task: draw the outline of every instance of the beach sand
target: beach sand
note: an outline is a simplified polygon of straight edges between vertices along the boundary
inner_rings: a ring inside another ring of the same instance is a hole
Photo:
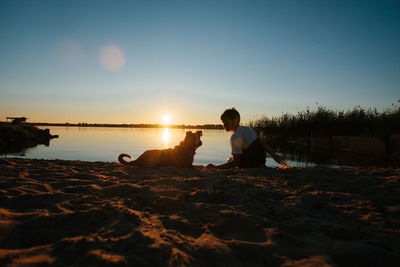
[[[0,159],[0,265],[63,265],[197,266],[394,266],[400,264],[400,169],[351,168],[347,169],[305,168],[280,169],[276,168],[219,170],[196,167],[192,169],[175,169],[171,168],[151,169],[128,168],[116,163],[51,160],[16,159]]]

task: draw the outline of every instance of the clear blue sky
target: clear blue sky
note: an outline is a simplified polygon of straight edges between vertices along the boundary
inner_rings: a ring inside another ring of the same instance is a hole
[[[336,109],[348,109],[357,105],[382,109],[396,103],[400,96],[400,1],[301,1],[293,0],[271,1],[193,1],[7,1],[1,0],[0,8],[0,121],[11,115],[28,116],[31,122],[159,123],[163,113],[171,114],[173,124],[188,124],[219,123],[219,116],[225,108],[234,106],[241,112],[243,120],[249,120],[261,115],[279,115],[316,107],[316,103]]]

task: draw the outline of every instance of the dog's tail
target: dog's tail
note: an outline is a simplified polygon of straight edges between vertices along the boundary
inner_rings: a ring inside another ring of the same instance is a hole
[[[132,156],[128,154],[123,153],[118,156],[118,161],[122,164],[128,166],[132,165],[132,162],[128,162],[124,160],[124,157],[128,157],[128,158],[132,159]]]

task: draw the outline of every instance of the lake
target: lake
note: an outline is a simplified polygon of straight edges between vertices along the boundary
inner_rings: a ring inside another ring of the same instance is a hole
[[[148,149],[160,149],[173,147],[185,138],[185,132],[191,129],[151,128],[122,128],[100,127],[78,127],[46,126],[41,129],[49,128],[52,135],[59,135],[59,138],[52,139],[49,146],[41,145],[26,150],[22,153],[3,155],[3,157],[18,157],[40,159],[52,159],[73,160],[117,162],[117,156],[121,153],[129,153],[135,158]],[[230,154],[230,148],[229,139],[232,134],[222,130],[202,130],[203,134],[202,139],[203,145],[197,149],[193,164],[200,165],[207,165],[208,163],[219,164],[225,163]],[[311,167],[315,166],[338,167],[334,162],[324,163],[319,162],[317,163],[297,157],[285,155],[292,166],[299,167]],[[268,157],[266,165],[270,167],[278,167],[277,163]],[[192,132],[198,131],[193,128]]]

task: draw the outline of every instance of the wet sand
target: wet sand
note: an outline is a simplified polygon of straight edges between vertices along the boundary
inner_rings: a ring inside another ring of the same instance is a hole
[[[174,169],[170,168],[152,169],[127,168],[116,163],[51,160],[13,159],[0,159],[0,265],[51,265],[188,266],[397,266],[400,262],[400,169],[353,168],[347,169],[303,168],[280,169],[276,168],[219,170],[196,167],[192,169]]]

